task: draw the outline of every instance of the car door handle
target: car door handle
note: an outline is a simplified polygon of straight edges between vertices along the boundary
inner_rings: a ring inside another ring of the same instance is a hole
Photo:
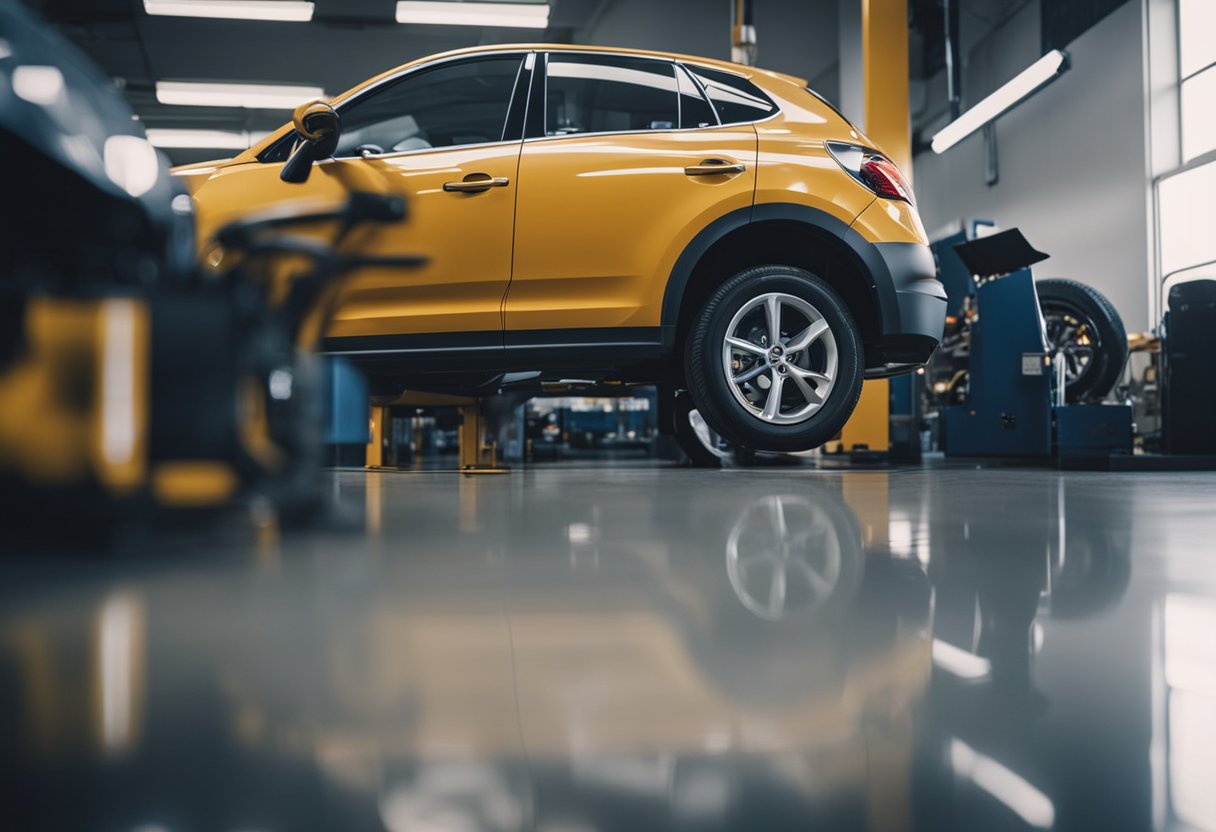
[[[473,173],[468,175],[461,181],[448,182],[443,185],[443,190],[447,192],[470,193],[478,193],[493,188],[508,187],[509,179],[505,177],[492,177],[483,173]]]
[[[700,176],[743,173],[747,168],[741,163],[735,163],[721,159],[706,159],[699,164],[685,167],[685,174],[689,176]]]

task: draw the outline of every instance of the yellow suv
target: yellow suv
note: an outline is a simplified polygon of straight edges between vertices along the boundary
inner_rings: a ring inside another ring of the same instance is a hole
[[[708,424],[732,442],[767,451],[812,448],[835,435],[855,407],[863,379],[914,369],[928,360],[942,332],[946,301],[908,183],[893,163],[799,78],[707,59],[618,49],[536,45],[480,47],[425,58],[380,75],[333,100],[341,132],[331,156],[317,160],[303,186],[279,179],[299,138],[289,124],[231,160],[178,168],[195,198],[201,249],[214,264],[223,258],[213,239],[219,227],[252,211],[304,195],[337,200],[355,183],[407,197],[410,222],[377,230],[362,242],[371,255],[422,254],[430,260],[421,271],[368,270],[350,280],[326,340],[326,350],[359,363],[382,394],[417,389],[468,393],[495,389],[512,380],[576,378],[686,388]]]

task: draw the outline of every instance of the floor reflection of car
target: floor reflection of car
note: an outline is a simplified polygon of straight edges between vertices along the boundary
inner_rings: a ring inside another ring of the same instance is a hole
[[[857,522],[833,483],[803,482],[793,496],[741,479],[731,493],[685,505],[656,500],[650,488],[616,507],[517,512],[464,532],[457,551],[386,534],[384,546],[409,548],[409,562],[375,549],[292,560],[234,594],[229,576],[211,570],[168,580],[134,569],[121,593],[85,585],[63,595],[62,614],[9,615],[3,633],[28,633],[31,641],[6,646],[8,665],[32,687],[3,709],[27,755],[47,755],[48,768],[6,773],[31,794],[54,786],[42,776],[106,752],[159,785],[158,800],[201,813],[216,788],[253,817],[273,810],[284,790],[303,789],[302,827],[311,812],[372,812],[388,829],[417,829],[439,817],[462,817],[474,828],[523,829],[564,815],[653,818],[653,811],[690,823],[745,806],[759,814],[833,795],[835,817],[865,816],[869,790],[907,790],[913,708],[928,679],[928,587],[915,563],[864,552]],[[90,803],[94,821],[140,804]],[[460,498],[475,501],[481,489],[507,487],[469,480]],[[73,661],[73,651],[91,642],[95,661]],[[95,616],[78,614],[80,596],[94,597]],[[673,538],[655,533],[674,521],[682,532]],[[224,829],[245,818],[213,815]],[[80,733],[55,736],[68,724],[81,724]],[[203,780],[187,774],[198,765],[210,773]]]

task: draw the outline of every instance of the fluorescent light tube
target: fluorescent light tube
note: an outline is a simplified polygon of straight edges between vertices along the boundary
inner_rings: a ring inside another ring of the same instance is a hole
[[[1055,817],[1054,805],[1049,797],[1015,772],[993,759],[975,750],[961,740],[955,738],[950,741],[949,755],[951,765],[957,775],[969,780],[1013,811],[1028,825],[1049,830],[1054,825]]]
[[[170,81],[157,81],[156,86],[156,98],[161,104],[195,106],[238,107],[250,109],[292,109],[304,102],[325,97],[323,88],[305,86],[222,83],[205,83]]]
[[[1067,53],[1058,49],[1047,53],[1017,76],[969,109],[957,119],[944,127],[932,137],[931,145],[934,152],[940,154],[1014,107],[1057,77],[1069,67],[1069,57]]]
[[[151,128],[146,131],[148,140],[153,145],[160,148],[199,149],[209,148],[220,149],[245,150],[261,139],[266,134],[254,134],[239,131]]]
[[[547,28],[550,11],[548,3],[522,3],[478,2],[474,0],[467,2],[449,0],[437,2],[433,0],[402,0],[397,3],[396,18],[398,23],[531,28]]]
[[[949,643],[935,638],[932,643],[932,660],[935,665],[960,678],[968,680],[982,680],[991,676],[991,662],[986,658],[978,656]]]
[[[153,15],[216,18],[306,22],[312,19],[315,4],[310,0],[143,0],[146,14]]]

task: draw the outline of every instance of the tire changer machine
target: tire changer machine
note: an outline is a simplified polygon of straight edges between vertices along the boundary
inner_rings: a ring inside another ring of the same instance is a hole
[[[944,407],[941,416],[941,446],[947,457],[1000,457],[1047,460],[1054,459],[1061,468],[1110,468],[1114,457],[1132,455],[1133,444],[1132,406],[1123,404],[1065,404],[1064,360],[1049,351],[1043,319],[1030,267],[1049,256],[1033,248],[1017,228],[988,236],[954,243],[962,234],[938,245],[939,270],[954,303],[957,292],[973,292],[979,313],[971,325],[969,385],[964,402]],[[956,262],[943,248],[950,243]]]

